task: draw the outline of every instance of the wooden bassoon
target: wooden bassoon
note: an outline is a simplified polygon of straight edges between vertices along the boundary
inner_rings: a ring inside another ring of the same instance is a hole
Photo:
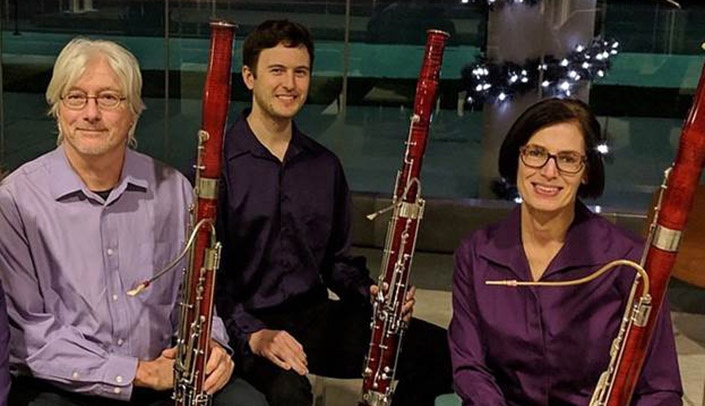
[[[705,66],[704,64],[691,109],[682,130],[676,158],[672,166],[667,171],[650,229],[643,265],[648,275],[651,287],[646,294],[650,301],[639,301],[632,306],[628,304],[619,335],[615,341],[610,365],[601,378],[590,405],[595,406],[622,406],[629,405],[636,385],[640,377],[643,364],[658,317],[688,217],[705,162]],[[644,297],[642,279],[638,275],[631,294]]]
[[[409,284],[412,260],[420,221],[423,215],[424,201],[421,197],[420,171],[428,137],[428,133],[432,112],[436,102],[440,71],[446,41],[449,37],[448,33],[437,30],[428,30],[425,51],[417,86],[414,105],[402,168],[397,175],[392,204],[393,214],[389,222],[381,270],[378,282],[379,292],[374,298],[370,346],[363,371],[363,391],[360,405],[377,406],[390,405],[393,391],[392,385],[405,328],[402,310]],[[372,219],[386,209],[367,217]]]
[[[177,352],[174,368],[174,398],[177,406],[210,405],[210,396],[204,390],[206,363],[209,355],[211,327],[213,312],[215,273],[219,265],[221,245],[215,238],[215,225],[217,209],[218,183],[221,173],[223,139],[230,99],[231,65],[235,25],[222,21],[210,22],[211,32],[209,59],[204,88],[202,106],[202,128],[198,133],[198,143],[195,185],[196,199],[192,222],[196,236],[191,252],[189,265],[183,282],[180,324],[180,331],[177,341]]]
[[[173,398],[176,406],[207,406],[211,404],[211,396],[205,391],[206,365],[209,354],[213,311],[215,275],[219,265],[221,245],[216,239],[215,226],[217,210],[218,184],[221,173],[223,139],[229,106],[230,96],[231,67],[235,26],[225,21],[212,21],[210,25],[211,31],[209,57],[203,93],[201,130],[198,131],[198,141],[194,195],[195,201],[191,210],[191,230],[189,240],[181,253],[152,278],[127,293],[136,296],[157,279],[180,263],[183,257],[188,254],[188,264],[182,280],[179,327],[176,343],[177,350],[174,365],[174,387]]]

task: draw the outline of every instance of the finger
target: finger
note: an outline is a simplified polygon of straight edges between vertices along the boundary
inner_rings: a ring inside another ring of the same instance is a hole
[[[229,358],[226,352],[221,347],[217,346],[212,346],[211,348],[210,355],[207,361],[206,368],[206,374],[209,375],[223,362],[225,361],[225,358]]]
[[[379,287],[376,285],[371,285],[370,288],[370,293],[372,297],[376,296],[379,292]]]
[[[302,362],[307,364],[307,358],[302,344],[301,344],[292,336],[287,333],[287,336],[283,343],[288,347],[292,354]]]
[[[273,363],[283,369],[288,371],[292,369],[291,365],[290,365],[284,360],[278,356],[276,355],[271,351],[266,351],[263,355]]]
[[[229,381],[233,371],[234,367],[233,361],[229,357],[217,365],[217,366],[207,378],[204,384],[204,389],[208,394],[213,394],[223,388]]]
[[[412,299],[407,299],[405,302],[402,307],[402,311],[405,312],[413,309],[414,306],[416,301],[413,297]]]
[[[283,337],[273,349],[276,356],[283,361],[301,375],[308,373],[306,356],[300,343],[290,336],[288,337]]]
[[[161,354],[161,356],[169,359],[175,359],[177,351],[177,346],[169,348],[163,350]]]
[[[412,285],[407,291],[406,296],[406,300],[410,300],[415,298],[416,287]]]

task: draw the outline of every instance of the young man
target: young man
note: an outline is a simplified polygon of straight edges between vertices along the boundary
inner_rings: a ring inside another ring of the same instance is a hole
[[[238,367],[244,377],[264,393],[272,406],[312,405],[312,394],[306,373],[349,378],[360,377],[370,338],[371,307],[370,293],[377,290],[366,269],[364,259],[350,256],[350,194],[341,164],[333,153],[302,133],[292,120],[305,103],[309,88],[313,58],[313,44],[309,31],[300,24],[282,20],[264,22],[244,40],[242,78],[252,93],[252,108],[244,113],[229,132],[224,145],[224,166],[219,215],[220,239],[224,245],[217,299],[218,309],[238,350]],[[394,400],[397,405],[431,405],[436,394],[450,391],[450,363],[444,330],[414,319],[406,336],[398,376],[400,383]],[[412,291],[405,306],[409,320],[414,298]],[[339,296],[340,301],[328,300],[328,287]]]
[[[175,271],[158,280],[140,297],[128,297],[125,292],[156,273],[184,247],[192,189],[180,173],[128,148],[134,141],[134,130],[144,106],[141,97],[142,78],[136,58],[124,48],[112,42],[78,38],[71,41],[58,56],[46,96],[59,131],[57,148],[12,172],[0,185],[0,266],[12,328],[10,361],[16,375],[10,396],[10,405],[116,405],[128,401],[133,405],[170,405],[175,350],[171,345],[178,323],[178,297],[182,272]],[[223,346],[229,341],[221,320],[215,317],[205,386],[208,393],[215,393],[214,405],[264,405],[263,396],[241,379],[231,379],[234,364]]]

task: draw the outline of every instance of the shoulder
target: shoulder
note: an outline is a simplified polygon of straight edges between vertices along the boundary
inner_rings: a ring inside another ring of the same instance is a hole
[[[130,170],[135,172],[137,176],[143,177],[149,181],[153,181],[158,184],[168,183],[181,185],[189,183],[187,179],[183,174],[173,167],[167,164],[145,154],[132,150],[128,150],[126,160],[127,164],[130,165]]]
[[[644,239],[640,236],[630,231],[618,226],[603,216],[592,212],[585,206],[577,208],[575,225],[568,232],[575,235],[575,241],[586,250],[595,249],[595,254],[602,253],[608,257],[618,257],[639,258],[644,247]]]
[[[301,143],[315,160],[322,165],[327,165],[335,168],[338,170],[342,171],[342,165],[340,160],[334,152],[304,133],[299,133]]]
[[[465,251],[472,250],[472,251],[492,253],[505,253],[509,250],[513,249],[520,241],[520,228],[521,208],[520,204],[513,207],[509,207],[509,212],[505,217],[498,221],[486,225],[470,232],[461,242],[460,247]]]
[[[475,230],[467,234],[461,241],[455,252],[456,263],[471,261],[475,261],[484,256],[489,258],[500,257],[512,249],[512,240],[507,233],[507,228],[513,227],[510,217],[497,222],[490,224]]]
[[[188,205],[192,199],[192,192],[193,188],[187,178],[180,172],[171,166],[149,156],[132,150],[128,150],[125,170],[127,182],[151,191],[150,196],[155,200],[155,204],[166,204],[180,208],[184,205]]]
[[[22,165],[18,168],[4,177],[0,182],[0,197],[3,201],[14,196],[14,198],[21,199],[23,193],[37,188],[42,189],[48,192],[51,178],[50,173],[50,164],[55,158],[56,150],[45,154],[33,160]]]

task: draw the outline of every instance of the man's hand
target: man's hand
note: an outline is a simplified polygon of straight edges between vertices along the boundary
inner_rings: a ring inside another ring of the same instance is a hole
[[[402,315],[404,323],[409,324],[411,320],[413,313],[413,309],[415,302],[415,286],[411,286],[407,291],[405,301],[402,307]],[[379,287],[376,285],[371,285],[370,288],[371,299],[374,303],[376,297],[379,293]]]
[[[224,387],[229,381],[234,369],[234,363],[227,351],[217,342],[211,338],[210,343],[210,353],[206,365],[206,380],[204,384],[204,390],[209,394],[213,394]]]
[[[251,334],[249,338],[249,345],[251,350],[258,355],[267,358],[276,365],[285,370],[293,370],[299,374],[304,375],[308,373],[307,364],[307,358],[302,345],[293,337],[288,332],[281,330],[275,330],[263,329]]]
[[[135,377],[133,382],[134,386],[149,388],[158,391],[168,390],[173,388],[173,370],[174,360],[176,353],[176,347],[164,349],[158,358],[150,361],[139,360],[138,363]]]

